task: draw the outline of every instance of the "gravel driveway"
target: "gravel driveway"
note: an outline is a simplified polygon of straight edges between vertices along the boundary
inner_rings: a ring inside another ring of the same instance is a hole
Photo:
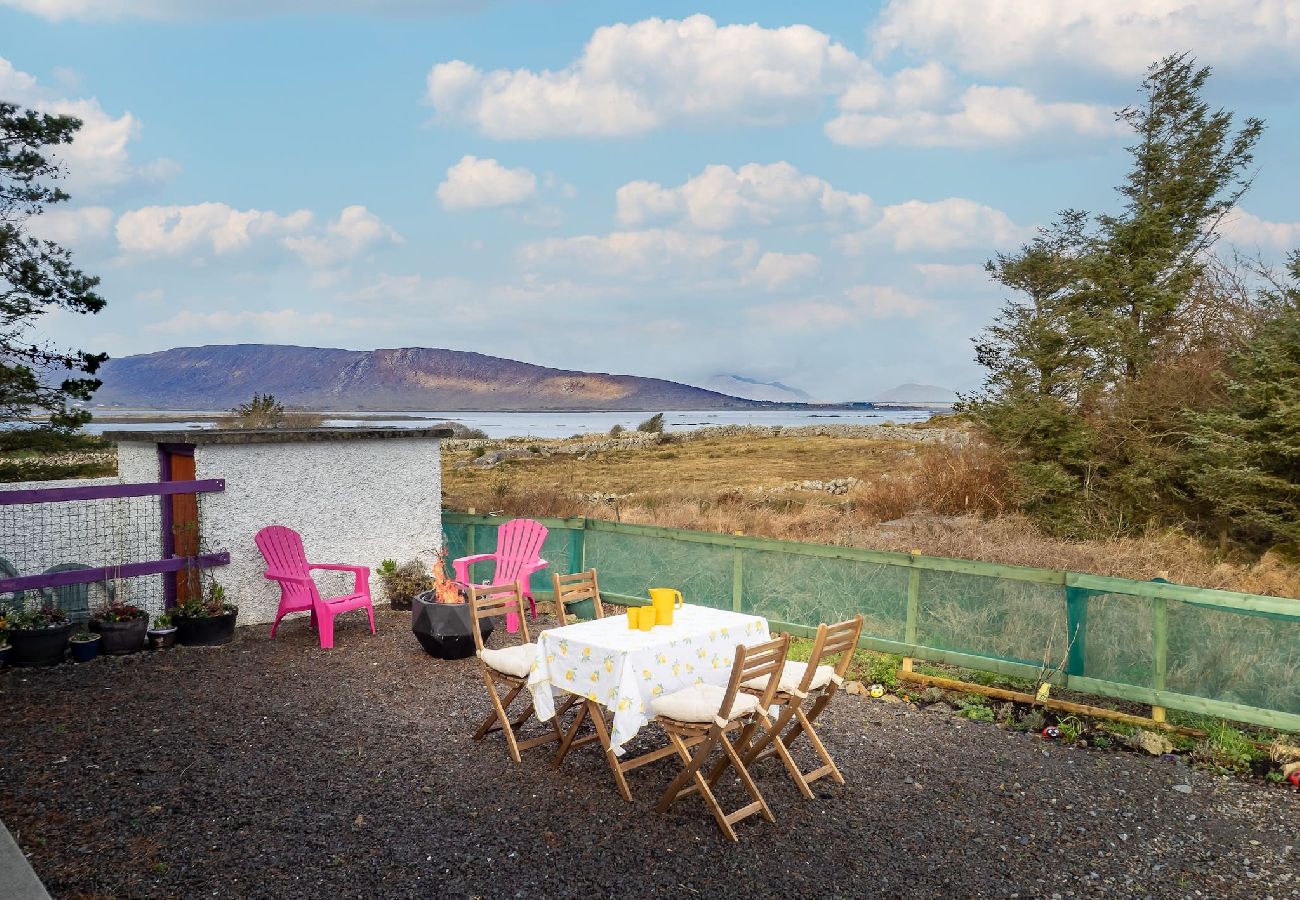
[[[938,711],[842,695],[823,719],[822,733],[849,781],[846,787],[818,781],[816,801],[803,802],[775,760],[755,769],[778,822],[741,822],[739,845],[727,843],[698,799],[678,802],[666,816],[652,811],[658,795],[675,773],[675,763],[660,762],[629,774],[635,802],[623,804],[595,744],[574,751],[557,772],[541,747],[513,766],[498,735],[476,744],[468,737],[487,710],[486,693],[473,660],[442,663],[425,656],[409,633],[407,614],[383,611],[372,639],[354,615],[339,621],[335,651],[320,651],[303,618],[291,621],[273,643],[266,627],[243,628],[227,648],[179,650],[38,671],[0,672],[0,813],[54,897],[556,897],[737,896],[1082,897],[1300,897],[1300,795],[1288,788],[1226,779],[1132,753],[1068,749]],[[662,738],[651,725],[629,747],[633,753],[658,746]]]

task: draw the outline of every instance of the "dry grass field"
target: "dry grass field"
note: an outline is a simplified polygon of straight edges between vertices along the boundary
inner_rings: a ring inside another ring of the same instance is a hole
[[[463,464],[482,450],[444,451],[445,508],[532,516],[583,516],[690,529],[901,551],[919,549],[928,554],[1143,579],[1162,573],[1177,583],[1290,597],[1300,596],[1300,567],[1271,554],[1257,560],[1222,556],[1213,548],[1177,532],[1154,532],[1138,537],[1072,542],[1045,535],[1029,520],[1005,509],[1004,470],[999,460],[975,444],[958,449],[947,445],[790,433],[777,436],[734,435],[576,455],[546,454],[566,442],[541,440],[491,445],[535,451],[524,458],[505,460],[488,469]],[[810,489],[802,482],[854,479],[842,493]]]

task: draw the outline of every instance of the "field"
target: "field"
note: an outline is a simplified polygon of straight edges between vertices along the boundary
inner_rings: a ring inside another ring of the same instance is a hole
[[[611,449],[565,451],[599,444],[600,435],[562,441],[454,442],[444,452],[444,502],[447,509],[538,516],[582,516],[673,527],[899,551],[919,549],[928,554],[1141,579],[1162,575],[1178,583],[1287,597],[1300,597],[1300,567],[1271,553],[1259,559],[1230,556],[1176,531],[1153,531],[1140,536],[1069,542],[1044,534],[1029,520],[1006,509],[1001,461],[973,443],[874,439],[789,430],[777,436],[750,433],[730,434]],[[473,464],[476,458],[502,449],[519,455],[486,468]],[[919,436],[922,429],[893,429],[890,438],[912,431]]]

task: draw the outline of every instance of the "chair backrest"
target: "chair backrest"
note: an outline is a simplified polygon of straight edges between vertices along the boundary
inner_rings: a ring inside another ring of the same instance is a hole
[[[784,665],[790,642],[790,635],[783,634],[772,640],[752,646],[737,646],[731,674],[718,715],[724,719],[728,718],[740,685],[748,680],[762,678],[767,679],[765,688],[759,702],[762,709],[770,707],[779,683],[780,673]]]
[[[553,574],[553,598],[555,616],[561,625],[566,623],[565,613],[570,605],[590,599],[593,604],[595,618],[604,618],[595,568],[586,571],[567,575]]]
[[[301,537],[296,531],[281,525],[273,525],[262,528],[255,536],[255,542],[267,564],[266,577],[270,578],[275,575],[304,576],[309,579],[308,583],[280,582],[283,598],[288,599],[306,598],[314,601],[318,595],[314,582],[310,581],[310,572]]]
[[[471,630],[477,651],[482,651],[484,647],[483,640],[478,624],[483,619],[504,615],[513,612],[519,616],[521,639],[523,644],[531,643],[524,611],[522,588],[518,582],[486,586],[478,586],[471,583],[468,587],[470,608],[473,625]]]
[[[526,519],[512,519],[498,527],[495,569],[493,579],[494,584],[506,584],[517,580],[525,574],[524,570],[539,560],[542,547],[548,532],[547,528],[534,520]]]
[[[89,593],[90,583],[73,584],[42,588],[43,601],[57,607],[67,615],[71,621],[81,623],[89,619],[90,615]],[[63,563],[48,568],[44,574],[55,574],[65,572],[86,570],[93,567],[80,563]],[[116,590],[108,581],[101,583],[108,601],[114,600]]]
[[[834,664],[834,672],[842,680],[852,662],[852,657],[864,625],[864,617],[860,614],[854,618],[834,625],[820,624],[818,629],[800,689],[806,692],[815,674],[816,668],[820,665],[830,664],[829,660],[837,654],[841,656]]]
[[[26,594],[23,590],[11,593],[0,595],[0,610],[9,608],[16,612],[24,610]],[[19,577],[19,573],[16,567],[5,558],[0,557],[0,576],[7,579]]]

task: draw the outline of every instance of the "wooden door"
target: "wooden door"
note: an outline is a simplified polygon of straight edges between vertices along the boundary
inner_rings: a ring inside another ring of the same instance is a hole
[[[175,494],[165,499],[170,505],[169,538],[169,550],[171,555],[182,557],[196,556],[199,551],[199,535],[198,502],[196,494]],[[163,481],[193,481],[196,476],[195,458],[192,446],[160,447]],[[202,593],[197,568],[189,568],[172,575],[176,603],[184,603],[193,598],[200,598]]]

